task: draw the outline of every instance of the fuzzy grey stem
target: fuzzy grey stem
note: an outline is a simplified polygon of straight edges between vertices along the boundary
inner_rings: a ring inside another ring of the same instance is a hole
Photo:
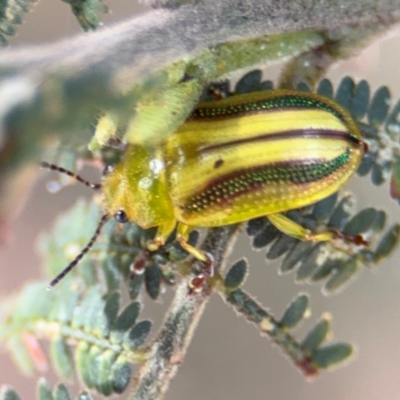
[[[182,280],[176,289],[175,295],[161,330],[151,347],[150,357],[140,370],[134,384],[132,392],[128,398],[132,400],[152,400],[161,399],[168,388],[170,382],[183,360],[195,329],[212,291],[212,287],[207,282],[200,293],[191,293],[188,284],[192,276]],[[210,230],[204,242],[202,249],[213,254],[216,273],[220,270],[223,264],[238,230],[237,226],[233,225]]]
[[[221,43],[226,43],[280,33],[309,30],[324,31],[346,26],[361,26],[376,23],[388,27],[400,19],[400,0],[381,0],[377,1],[343,0],[328,2],[321,0],[221,0],[217,1],[205,0],[197,5],[186,5],[174,10],[161,9],[153,11],[99,31],[82,35],[50,45],[3,51],[0,60],[0,74],[4,77],[0,85],[0,93],[8,93],[10,84],[18,89],[13,91],[10,105],[10,96],[0,96],[0,121],[19,105],[18,120],[27,112],[34,114],[37,101],[46,101],[46,95],[58,96],[63,99],[68,108],[79,109],[79,105],[92,104],[96,107],[107,107],[144,79],[148,79],[157,72],[180,60],[189,61],[206,50]],[[52,108],[52,102],[48,103],[47,119],[56,118],[62,110]]]
[[[0,72],[11,71],[20,71],[29,72],[33,66],[39,76],[46,72],[38,69],[44,67],[49,71],[62,68],[64,74],[73,75],[77,73],[102,71],[106,73],[129,67],[129,80],[145,76],[168,65],[189,54],[197,54],[206,48],[221,43],[253,38],[266,35],[304,30],[326,31],[348,25],[364,25],[379,21],[383,25],[389,25],[400,19],[400,0],[361,1],[357,0],[340,0],[333,2],[327,2],[323,0],[221,0],[217,1],[205,0],[199,5],[191,5],[183,6],[174,11],[164,10],[153,11],[102,30],[48,45],[22,49],[3,51],[0,61]]]
[[[331,66],[331,65],[339,60],[343,60],[355,55],[359,50],[363,48],[376,37],[383,33],[387,29],[379,23],[375,23],[367,26],[359,26],[355,28],[349,28],[331,31],[330,34],[325,36],[325,43],[321,46],[315,47],[295,57],[284,67],[279,80],[279,88],[295,89],[299,83],[307,83],[310,88],[313,88],[324,75]]]

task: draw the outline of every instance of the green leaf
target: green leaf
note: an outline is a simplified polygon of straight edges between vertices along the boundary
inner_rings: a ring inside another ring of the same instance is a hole
[[[347,110],[350,110],[351,100],[352,102],[353,93],[355,88],[355,84],[353,80],[349,77],[344,77],[341,81],[337,90],[335,98],[336,102],[340,104],[341,106]]]
[[[311,252],[315,245],[311,242],[299,241],[297,243],[287,254],[280,265],[279,270],[282,274],[285,273],[290,272],[301,260],[306,258]]]
[[[236,290],[243,285],[245,280],[248,273],[248,262],[244,259],[242,259],[233,264],[233,265],[228,272],[225,278],[224,282],[225,286],[228,291]]]
[[[268,80],[269,81],[264,81],[260,83],[257,90],[261,91],[272,90],[274,87],[273,82]]]
[[[124,348],[130,351],[134,351],[143,344],[147,337],[150,332],[152,324],[149,320],[144,320],[135,325],[125,336],[123,343]]]
[[[322,79],[319,83],[317,90],[317,93],[321,95],[326,97],[331,98],[333,97],[333,87],[331,81],[328,79]]]
[[[103,352],[99,358],[98,363],[97,380],[96,389],[105,396],[110,396],[113,392],[113,387],[112,382],[110,379],[110,372],[117,357],[116,353],[111,350],[107,350]]]
[[[144,274],[140,275],[135,275],[133,279],[129,279],[128,286],[130,299],[133,300],[137,299],[138,296],[143,285],[145,279]]]
[[[102,262],[103,274],[107,288],[107,292],[114,292],[118,290],[121,279],[121,271],[127,269],[123,263],[121,259],[121,255],[109,254]]]
[[[65,338],[58,336],[51,340],[50,347],[50,352],[53,365],[56,372],[60,378],[65,378],[69,379],[72,378],[73,370],[73,361],[71,352],[69,347]]]
[[[388,257],[398,244],[400,237],[400,225],[395,224],[383,237],[379,243],[375,252],[377,260],[378,261],[384,258]]]
[[[390,95],[389,91],[387,87],[380,87],[375,93],[371,101],[369,110],[368,111],[368,122],[373,126],[377,126],[383,123],[388,114],[390,105]]]
[[[37,387],[38,392],[38,396],[40,400],[54,400],[51,389],[48,383],[44,378],[40,379],[38,383],[38,389]]]
[[[291,237],[287,235],[281,235],[271,246],[269,250],[266,255],[267,259],[274,260],[278,258],[290,250],[298,243],[298,239]]]
[[[298,85],[297,83],[296,90],[304,92],[311,92],[311,90],[309,86],[305,83],[304,82],[300,82]]]
[[[257,233],[266,225],[268,221],[266,217],[258,217],[260,218],[255,218],[248,221],[246,227],[246,232],[249,236],[253,236]]]
[[[368,153],[363,156],[363,157],[359,166],[357,173],[359,176],[364,176],[368,174],[371,170],[374,164],[376,158],[376,154]]]
[[[336,204],[338,197],[338,195],[339,194],[335,193],[316,203],[314,206],[312,214],[316,221],[323,221],[327,220],[332,213],[333,210]]]
[[[281,318],[280,323],[284,328],[289,329],[293,329],[304,317],[308,307],[309,301],[307,295],[303,294],[297,297],[288,307]]]
[[[21,398],[20,398],[15,390],[9,387],[5,386],[4,386],[0,388],[0,400],[21,400]]]
[[[340,268],[340,265],[345,262],[344,260],[332,259],[327,259],[313,274],[311,280],[316,281],[321,280],[326,278],[333,272],[335,268]]]
[[[348,221],[343,230],[344,233],[352,235],[356,235],[364,233],[368,231],[373,225],[378,215],[378,211],[371,207],[363,210],[359,212],[359,213],[352,217],[350,221]]]
[[[80,341],[77,345],[75,349],[75,363],[78,376],[80,376],[82,380],[89,388],[93,388],[95,386],[91,380],[90,370],[92,366],[90,365],[91,361],[88,356],[90,348],[90,344],[84,341]]]
[[[55,390],[54,395],[54,400],[72,400],[72,399],[67,388],[64,384],[58,384]]]
[[[367,111],[369,103],[369,97],[370,89],[368,84],[365,80],[361,80],[356,86],[349,110],[355,119],[361,120],[365,115]]]
[[[377,186],[382,185],[385,181],[386,180],[384,170],[384,165],[376,164],[376,163],[372,165],[371,178],[372,183]]]
[[[147,292],[152,299],[155,300],[157,299],[160,292],[160,289],[162,277],[162,271],[159,265],[155,263],[152,263],[152,264],[146,267],[145,270],[145,278],[146,288]]]
[[[343,362],[347,359],[352,355],[354,350],[352,346],[348,344],[344,343],[337,343],[315,350],[312,354],[312,358],[313,362],[321,368],[327,369]]]
[[[296,282],[301,282],[305,280],[310,277],[313,273],[319,266],[321,262],[321,256],[325,251],[324,247],[324,243],[318,243],[313,246],[312,250],[308,252],[302,260],[300,265],[296,272]]]
[[[130,381],[132,374],[132,368],[129,362],[122,356],[120,356],[113,365],[111,373],[111,378],[110,378],[112,385],[113,391],[116,393],[120,393],[124,392],[128,385]]]
[[[348,195],[343,197],[338,204],[331,215],[328,223],[328,227],[341,230],[346,223],[349,217],[353,211],[355,204],[355,199],[353,195]]]
[[[62,0],[65,2],[70,4],[73,12],[82,28],[86,31],[95,30],[101,23],[99,18],[99,14],[108,12],[108,7],[104,4],[102,0]]]
[[[375,220],[372,226],[371,227],[371,231],[377,233],[382,231],[386,224],[387,216],[386,212],[385,212],[381,210],[377,210],[377,214],[375,218]]]
[[[125,334],[129,329],[133,327],[140,312],[141,306],[139,302],[133,302],[128,305],[125,308],[117,318],[113,326],[110,334],[110,338],[111,342],[116,343],[121,343]]]
[[[388,118],[387,119],[385,128],[387,132],[395,137],[397,136],[400,130],[400,101],[398,101],[391,111]]]
[[[107,296],[106,302],[104,308],[104,314],[105,318],[103,319],[104,323],[103,331],[102,335],[107,336],[109,332],[112,328],[115,322],[117,317],[120,304],[120,297],[121,297],[119,292],[113,292]]]
[[[262,71],[260,70],[254,70],[246,74],[240,79],[239,80],[236,85],[234,91],[235,94],[247,93],[257,91],[261,82],[262,76]]]
[[[314,351],[324,342],[330,330],[330,322],[326,319],[322,319],[311,329],[304,339],[301,344],[302,348],[309,352]]]
[[[86,355],[88,359],[86,366],[87,370],[85,375],[83,377],[87,379],[84,381],[88,388],[98,388],[99,367],[99,363],[103,353],[103,349],[97,345],[91,345],[89,351]]]
[[[17,365],[20,371],[25,375],[31,375],[35,369],[30,355],[27,350],[23,342],[18,335],[16,335],[8,340],[7,345],[8,348],[14,361]]]
[[[370,140],[376,141],[378,137],[379,129],[379,127],[375,127],[371,125],[363,123],[362,121],[358,121],[358,125],[362,134],[362,136]]]
[[[352,279],[359,270],[361,266],[360,260],[356,257],[352,257],[345,262],[340,264],[333,270],[333,274],[328,280],[324,288],[327,293],[332,293],[337,291],[343,287],[351,279]]]
[[[255,249],[257,249],[265,247],[274,241],[277,237],[281,235],[280,231],[273,225],[268,221],[268,222],[261,231],[256,234],[253,238],[252,244]]]

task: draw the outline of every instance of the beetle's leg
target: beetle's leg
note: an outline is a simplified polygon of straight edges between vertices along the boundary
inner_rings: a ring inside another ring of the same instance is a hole
[[[314,233],[281,214],[272,214],[267,216],[273,225],[282,232],[288,235],[304,241],[329,241],[336,238],[339,238],[347,242],[360,246],[368,246],[369,242],[364,239],[362,235],[356,235],[348,234],[332,229],[327,229],[321,232]]]
[[[195,228],[181,223],[178,224],[177,233],[177,239],[178,241],[185,250],[192,255],[197,259],[203,261],[207,261],[208,259],[206,255],[202,252],[189,244],[188,243],[188,239],[190,232]]]
[[[314,233],[295,222],[291,220],[287,217],[281,214],[271,214],[267,216],[271,223],[278,229],[284,233],[295,238],[305,241],[328,241],[334,239],[337,235],[335,231],[331,230],[326,230],[318,233]]]
[[[171,220],[163,223],[158,226],[156,234],[153,240],[149,241],[147,245],[148,250],[152,251],[156,251],[159,247],[163,246],[168,238],[171,234],[175,228],[176,224],[176,220],[173,219]]]

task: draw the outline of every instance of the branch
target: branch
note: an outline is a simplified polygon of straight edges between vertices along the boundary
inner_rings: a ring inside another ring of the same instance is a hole
[[[221,0],[217,2],[205,1],[200,6],[184,6],[175,11],[163,10],[153,11],[91,34],[82,35],[49,45],[3,51],[0,63],[0,73],[15,71],[22,73],[29,73],[33,67],[36,71],[36,79],[61,68],[61,72],[67,76],[96,72],[111,76],[117,71],[125,70],[121,75],[130,82],[143,78],[187,56],[198,54],[208,47],[223,43],[280,33],[307,30],[326,31],[344,26],[365,25],[379,21],[384,25],[389,26],[400,18],[400,0],[367,1],[345,0],[328,3],[322,0],[304,0],[300,1],[280,0]],[[119,79],[119,83],[127,83]]]
[[[400,19],[400,0],[361,1],[357,0],[344,0],[333,2],[318,0],[293,1],[289,0],[221,0],[217,2],[206,0],[199,6],[183,6],[176,10],[156,10],[94,33],[82,35],[49,45],[3,51],[0,61],[0,73],[4,78],[0,86],[0,121],[19,105],[18,120],[29,112],[32,119],[39,101],[48,101],[48,113],[35,117],[46,123],[51,120],[57,119],[62,110],[52,107],[54,96],[63,99],[66,107],[75,110],[88,103],[96,107],[107,107],[126,93],[138,82],[153,77],[152,82],[156,73],[181,60],[189,61],[206,50],[221,43],[226,43],[280,33],[310,30],[325,32],[346,26],[361,26],[376,23],[388,27]]]
[[[297,342],[296,340],[288,331],[292,326],[285,324],[284,320],[286,312],[280,321],[276,320],[273,316],[249,295],[240,288],[232,292],[226,292],[218,291],[222,298],[233,306],[236,311],[258,327],[261,333],[269,337],[291,360],[296,367],[308,378],[313,378],[318,375],[321,369],[329,368],[342,362],[350,357],[353,352],[352,346],[346,343],[334,343],[324,347],[320,347],[326,336],[329,329],[327,320],[323,320],[312,329],[302,343]],[[303,314],[303,312],[299,315],[294,312],[296,324]],[[291,319],[290,312],[286,315]]]
[[[193,293],[189,288],[189,280],[194,277],[184,278],[176,288],[175,295],[160,332],[151,347],[149,358],[139,371],[129,398],[131,400],[150,400],[161,399],[168,388],[170,382],[184,358],[193,333],[202,314],[205,306],[212,292],[211,282],[206,282],[200,293]],[[213,229],[209,232],[203,244],[202,249],[213,254],[216,273],[220,270],[230,250],[231,245],[238,231],[238,226],[232,225],[226,227]]]
[[[219,292],[223,299],[231,304],[239,314],[243,315],[247,320],[255,324],[260,330],[260,332],[266,335],[284,351],[298,368],[309,378],[318,374],[318,368],[312,362],[310,356],[301,346],[280,324],[272,315],[246,293],[240,289],[236,290],[227,294]]]

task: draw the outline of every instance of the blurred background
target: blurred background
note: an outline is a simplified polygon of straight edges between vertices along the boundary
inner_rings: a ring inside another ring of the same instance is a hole
[[[165,398],[169,400],[205,399],[212,400],[266,399],[279,400],[293,399],[300,400],[373,400],[377,399],[390,400],[400,399],[400,275],[399,251],[392,255],[390,262],[383,263],[375,270],[364,269],[356,279],[341,294],[325,297],[318,285],[295,285],[293,274],[278,276],[277,264],[265,263],[265,251],[249,252],[249,240],[244,234],[238,241],[230,260],[234,261],[246,254],[249,260],[250,272],[245,288],[276,316],[280,316],[290,301],[300,292],[311,293],[311,318],[296,331],[297,337],[302,337],[326,310],[333,315],[333,329],[335,340],[351,342],[357,346],[356,356],[347,365],[331,372],[326,372],[312,382],[307,382],[304,378],[279,351],[251,325],[239,317],[216,295],[212,297],[191,343],[187,356]],[[72,206],[79,196],[91,196],[91,191],[80,185],[66,188],[53,196],[45,190],[46,183],[55,177],[37,169],[38,179],[23,211],[13,225],[13,242],[0,250],[0,296],[6,296],[20,288],[25,281],[41,278],[40,261],[35,252],[35,239],[38,233],[51,227],[56,215]],[[347,75],[357,79],[367,79],[373,90],[382,85],[389,85],[394,101],[400,97],[400,81],[397,76],[400,57],[400,32],[387,36],[365,49],[359,56],[335,66],[327,76],[335,82]],[[12,46],[42,43],[78,33],[80,29],[67,4],[51,0],[41,0],[19,30],[19,36],[10,40]],[[390,200],[387,187],[374,188],[368,179],[354,178],[348,188],[357,193],[359,208],[374,205],[388,210],[391,223],[400,221],[400,206]],[[33,399],[37,378],[23,378],[6,353],[0,353],[0,384],[10,384],[26,399]],[[144,10],[132,0],[106,0],[113,12],[102,18],[106,25]],[[146,299],[145,314],[154,320],[156,330],[172,297],[171,289],[157,303]],[[279,71],[279,65],[265,71],[264,79],[274,79]],[[99,178],[96,173],[87,170],[87,177],[95,180]],[[54,376],[49,375],[52,384],[58,382]]]

